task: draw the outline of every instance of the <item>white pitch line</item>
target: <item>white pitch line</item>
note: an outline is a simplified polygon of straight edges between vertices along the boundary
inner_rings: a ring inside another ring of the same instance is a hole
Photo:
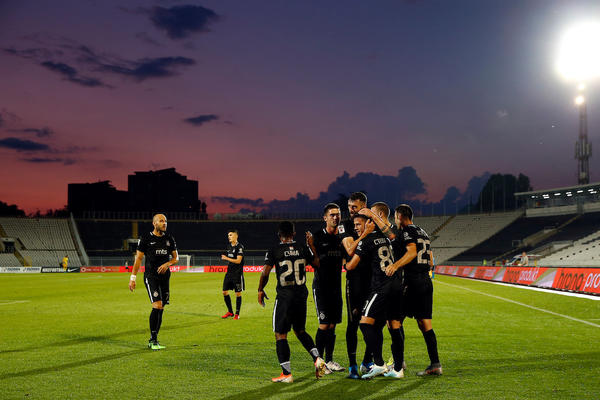
[[[0,300],[0,306],[2,305],[6,305],[15,304],[26,303],[30,301],[28,300],[20,300],[22,301],[14,300],[15,301],[7,300]]]
[[[461,286],[439,281],[435,282],[438,283],[465,290],[501,300],[519,305],[532,309],[571,320],[589,325],[600,329],[600,325],[584,320],[579,319],[566,315],[558,313],[548,310],[533,306],[513,300],[498,296],[468,288]]]

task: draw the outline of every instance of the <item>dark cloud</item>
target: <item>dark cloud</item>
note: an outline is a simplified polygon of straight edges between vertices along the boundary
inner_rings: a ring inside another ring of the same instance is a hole
[[[87,77],[80,75],[76,69],[64,63],[57,63],[50,61],[45,61],[40,64],[41,66],[59,74],[63,76],[63,79],[73,83],[88,87],[111,87],[105,84],[97,78]]]
[[[209,114],[207,115],[200,115],[196,117],[193,117],[185,119],[183,121],[192,125],[196,126],[200,126],[204,124],[209,122],[218,120],[219,118],[220,117],[214,114]]]
[[[194,33],[209,32],[208,25],[219,20],[220,17],[212,10],[200,6],[192,5],[181,5],[168,8],[157,6],[148,11],[150,19],[157,29],[165,32],[169,38],[176,40],[188,37]]]
[[[109,72],[130,78],[139,82],[151,78],[163,78],[177,75],[177,68],[196,64],[195,60],[188,58],[179,56],[177,57],[164,57],[149,59],[142,59],[134,62],[130,62],[123,64],[102,64],[100,68],[101,71]]]
[[[28,140],[24,140],[17,138],[11,137],[7,137],[9,138],[0,139],[0,147],[15,150],[19,152],[47,151],[51,149],[48,145],[41,143]]]
[[[24,49],[6,48],[2,49],[5,53],[30,60],[47,69],[61,76],[64,80],[87,87],[102,87],[113,88],[98,78],[89,76],[89,74],[99,73],[117,75],[132,79],[137,82],[152,78],[163,78],[179,75],[179,68],[195,65],[196,60],[181,56],[171,56],[131,60],[108,54],[96,52],[90,47],[69,39],[52,36],[48,38],[40,38],[38,34],[24,39],[49,48],[37,48]]]
[[[54,135],[55,133],[53,130],[47,127],[44,127],[39,129],[35,128],[29,128],[17,130],[10,130],[13,132],[17,132],[32,133],[36,135],[38,137],[48,137]]]
[[[141,41],[145,43],[156,47],[160,47],[161,45],[160,43],[151,37],[148,33],[144,32],[140,32],[135,34],[135,37]]]
[[[58,163],[66,165],[72,165],[76,163],[76,161],[72,159],[66,158],[53,158],[37,157],[33,157],[31,158],[22,158],[21,160],[29,163],[40,164],[54,164],[54,163],[58,164]]]
[[[377,201],[383,201],[392,207],[402,203],[408,203],[412,205],[418,215],[427,214],[431,212],[438,214],[445,211],[449,214],[463,210],[471,197],[475,201],[490,176],[488,172],[479,177],[474,177],[470,180],[466,191],[462,193],[457,187],[450,187],[441,201],[433,203],[421,200],[420,197],[427,194],[425,185],[412,166],[401,168],[396,176],[382,175],[370,172],[361,172],[353,176],[346,172],[339,176],[330,184],[325,192],[321,192],[317,198],[311,199],[306,193],[298,193],[286,200],[275,200],[265,203],[262,198],[256,199],[225,197],[213,197],[212,201],[216,202],[227,203],[232,209],[259,212],[272,215],[296,213],[300,215],[317,214],[321,212],[323,206],[329,202],[337,202],[345,212],[345,203],[349,194],[358,191],[366,193],[370,204]]]

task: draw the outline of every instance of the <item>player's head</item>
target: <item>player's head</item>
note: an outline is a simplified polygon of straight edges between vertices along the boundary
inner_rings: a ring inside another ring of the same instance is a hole
[[[295,234],[295,227],[292,221],[284,221],[279,224],[278,233],[278,235],[281,240],[286,239],[293,239],[293,238]]]
[[[412,223],[413,216],[413,212],[410,206],[406,204],[402,204],[397,206],[395,210],[395,221],[396,225],[400,227],[404,227]]]
[[[390,211],[390,209],[388,205],[384,202],[377,202],[371,205],[371,211],[377,215],[381,218],[386,221],[389,219]]]
[[[337,204],[333,203],[328,203],[324,208],[324,213],[323,217],[325,222],[328,227],[335,228],[339,225],[341,217],[341,213],[340,208]]]
[[[229,229],[227,235],[228,239],[231,244],[237,243],[238,239],[238,231],[235,229]]]
[[[157,232],[163,233],[166,231],[167,227],[167,219],[165,215],[163,214],[155,214],[153,218],[153,222],[154,230]]]
[[[353,217],[354,229],[355,231],[359,236],[364,232],[366,223],[368,221],[368,217],[365,216],[361,214],[357,214]]]
[[[367,197],[364,193],[360,192],[355,192],[350,195],[348,202],[348,208],[351,218],[355,216],[362,208],[366,207],[367,203]]]

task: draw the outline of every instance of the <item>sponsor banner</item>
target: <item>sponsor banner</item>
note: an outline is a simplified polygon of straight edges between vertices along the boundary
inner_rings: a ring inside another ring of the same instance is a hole
[[[502,281],[508,283],[516,283],[526,285],[530,285],[534,283],[537,279],[540,276],[548,270],[548,268],[526,267],[506,267],[504,275]]]
[[[93,273],[104,272],[125,272],[125,267],[113,266],[102,266],[104,267],[96,266],[88,266],[84,267],[81,267],[80,272],[84,273],[88,273],[93,272]]]
[[[80,271],[80,267],[68,267],[66,272],[69,273],[79,273]]]
[[[436,266],[436,273],[455,276],[524,285],[570,291],[581,293],[600,295],[600,268],[572,268],[558,267],[554,268],[542,267],[497,267],[479,266],[475,267],[469,266]]]
[[[195,273],[204,273],[204,267],[202,266],[199,266],[195,267],[190,267],[184,270],[184,272]]]
[[[578,292],[600,294],[600,268],[560,268],[557,272],[553,284],[553,288]]]
[[[41,271],[41,267],[0,267],[0,273],[40,273]]]
[[[86,267],[81,267],[79,272],[92,272],[96,273],[101,272],[101,273],[108,272],[119,272],[121,273],[132,272],[133,266],[102,266],[104,267],[96,266],[88,266]],[[187,266],[181,266],[175,265],[170,267],[171,272],[177,272],[185,270],[189,267]],[[145,271],[145,267],[141,266],[138,273],[142,273]],[[76,270],[72,272],[77,272]]]
[[[214,272],[215,273],[226,273],[228,268],[227,266],[203,266],[203,272],[210,273]],[[257,266],[244,266],[243,269],[244,272],[262,272],[264,266],[261,265]],[[313,266],[308,265],[304,268],[306,272],[314,272]],[[271,272],[275,271],[274,267]]]
[[[41,267],[41,273],[64,273],[66,272],[64,268],[63,270],[63,267]]]

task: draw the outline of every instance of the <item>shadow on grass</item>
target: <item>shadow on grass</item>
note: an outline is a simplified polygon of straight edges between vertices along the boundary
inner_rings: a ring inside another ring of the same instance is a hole
[[[118,337],[125,336],[148,333],[148,327],[139,329],[124,331],[103,335],[82,336],[52,343],[48,343],[38,344],[17,349],[5,350],[0,351],[0,355],[5,354],[31,351],[50,347],[61,347],[93,342],[109,342]],[[205,321],[174,325],[167,325],[161,328],[161,332],[183,328],[186,328],[201,325],[205,325],[213,323],[217,323],[220,321],[215,319],[214,321]],[[139,343],[132,344],[132,346],[139,347]]]
[[[265,383],[261,387],[243,392],[238,392],[221,398],[221,400],[238,400],[242,398],[255,398],[260,399],[277,398],[283,396],[290,399],[319,398],[333,398],[355,399],[371,397],[385,389],[385,393],[380,393],[380,399],[397,398],[414,390],[427,383],[426,379],[404,386],[402,380],[379,378],[370,381],[352,380],[345,379],[339,374],[328,376],[318,382],[311,374],[297,378],[292,384],[278,383],[272,383],[265,379]],[[394,386],[398,386],[398,390],[393,390]]]
[[[24,377],[42,374],[52,372],[63,371],[67,369],[109,361],[126,357],[137,354],[149,351],[146,349],[137,349],[134,350],[97,357],[85,360],[71,362],[63,364],[40,368],[36,368],[30,370],[12,373],[7,373],[0,376],[0,381],[17,377]]]

